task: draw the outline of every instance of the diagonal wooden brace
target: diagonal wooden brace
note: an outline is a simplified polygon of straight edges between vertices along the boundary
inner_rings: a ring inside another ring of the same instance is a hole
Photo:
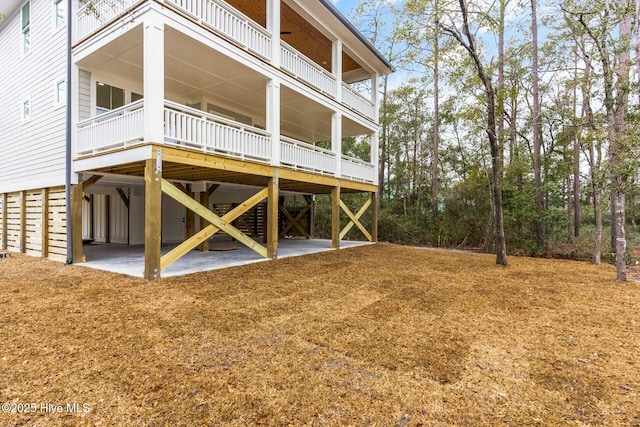
[[[359,220],[360,218],[372,203],[371,197],[364,204],[356,214],[355,216],[341,199],[340,202],[340,206],[350,219],[350,221],[344,228],[340,233],[340,240],[349,232],[353,225],[357,226],[369,241],[372,241],[372,236],[361,223]]]
[[[284,237],[289,230],[294,227],[302,234],[305,238],[310,239],[311,237],[307,231],[299,224],[300,219],[308,212],[311,207],[310,205],[305,206],[305,208],[301,210],[295,218],[289,212],[282,204],[279,208],[281,212],[285,215],[289,222],[282,232],[280,232],[280,237]]]
[[[180,203],[209,222],[211,223],[206,227],[162,257],[161,260],[161,269],[165,268],[187,253],[217,232],[222,230],[251,249],[266,258],[267,256],[267,249],[231,225],[232,222],[267,197],[268,193],[268,189],[262,190],[221,217],[217,215],[196,201],[185,194],[178,188],[169,182],[163,179],[162,182],[162,192],[166,194]]]

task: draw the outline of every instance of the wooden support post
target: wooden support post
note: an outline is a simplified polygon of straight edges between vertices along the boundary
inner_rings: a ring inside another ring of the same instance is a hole
[[[110,195],[105,195],[105,205],[104,209],[105,209],[104,215],[105,221],[105,228],[104,232],[105,236],[105,243],[110,243]]]
[[[94,225],[94,196],[92,193],[89,197],[89,226],[90,230],[89,231],[89,235],[90,239],[94,239],[95,234]]]
[[[2,245],[1,250],[7,250],[8,248],[7,240],[8,236],[7,225],[8,227],[8,194],[3,192],[2,197]]]
[[[145,259],[144,278],[148,280],[152,280],[160,278],[161,266],[161,215],[162,207],[161,203],[162,195],[161,187],[162,183],[162,172],[158,167],[158,159],[154,158],[146,160],[145,171]]]
[[[331,226],[332,234],[331,232],[332,237],[331,248],[339,248],[340,236],[340,189],[339,185],[332,188],[331,195],[331,202],[332,228]]]
[[[45,258],[49,256],[49,228],[48,224],[49,218],[49,206],[48,202],[49,196],[49,189],[45,187],[42,191],[41,218],[42,225],[41,234],[41,256]]]
[[[372,209],[371,220],[371,230],[372,242],[378,242],[378,229],[379,215],[378,208],[379,206],[377,202],[377,192],[371,192],[371,205]]]
[[[20,237],[19,239],[20,253],[26,253],[26,191],[21,191],[20,196],[19,229],[19,233]]]
[[[79,263],[85,261],[82,244],[82,215],[83,193],[83,186],[81,182],[80,184],[72,185],[71,192],[71,199],[70,203],[71,209],[71,234],[73,251],[72,256],[72,263]]]
[[[200,204],[209,209],[210,196],[216,191],[219,186],[218,184],[214,184],[206,191],[200,193]],[[210,249],[208,239],[205,239],[200,245],[200,252],[208,252]],[[208,226],[208,221],[200,215],[200,230],[202,230]]]
[[[279,236],[278,230],[279,220],[278,216],[279,188],[277,173],[275,178],[269,178],[268,183],[267,216],[267,258],[277,259],[278,238]]]
[[[195,234],[195,213],[188,209],[184,209],[186,210],[185,215],[185,224],[186,238],[188,239]],[[186,184],[186,194],[190,197],[195,200],[195,194],[191,190],[191,184]]]
[[[308,213],[308,223],[309,227],[308,232],[310,237],[308,238],[313,239],[315,236],[315,207],[316,209],[315,196],[313,195],[304,195],[305,199],[310,207]]]

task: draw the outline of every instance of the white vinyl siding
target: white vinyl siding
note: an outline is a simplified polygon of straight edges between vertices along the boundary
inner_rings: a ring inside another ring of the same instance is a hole
[[[52,0],[31,0],[29,29],[32,42],[32,49],[29,55],[22,56],[22,8],[18,8],[11,16],[7,16],[0,30],[0,44],[4,56],[0,64],[0,118],[0,154],[0,193],[61,185],[65,184],[65,140],[66,108],[55,108],[54,86],[56,81],[66,74],[66,31],[52,33],[51,26]],[[30,119],[27,124],[22,121],[23,102],[29,97]]]
[[[92,115],[91,84],[91,73],[85,70],[80,69],[79,72],[79,97],[78,112],[80,121],[90,118]]]
[[[128,209],[119,195],[110,196],[110,242],[120,244],[129,244],[129,223],[128,218],[129,214]]]

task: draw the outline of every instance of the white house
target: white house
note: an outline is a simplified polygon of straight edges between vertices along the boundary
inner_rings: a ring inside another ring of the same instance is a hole
[[[145,278],[156,279],[164,268],[195,248],[206,249],[210,236],[221,230],[265,257],[275,258],[283,226],[309,237],[311,220],[303,223],[311,208],[294,215],[282,206],[293,197],[311,203],[315,194],[332,194],[332,246],[337,247],[346,230],[339,230],[341,209],[369,240],[376,241],[376,202],[378,159],[378,112],[377,79],[393,70],[388,61],[326,0],[3,0],[0,6],[0,94],[0,241],[3,249],[70,262],[83,261],[83,240],[145,246]],[[343,155],[342,140],[347,137],[368,138],[372,151],[366,160]],[[355,215],[340,201],[341,192],[370,193],[370,199]],[[369,231],[359,222],[360,214],[372,208],[374,220]],[[161,243],[183,242],[162,256]]]

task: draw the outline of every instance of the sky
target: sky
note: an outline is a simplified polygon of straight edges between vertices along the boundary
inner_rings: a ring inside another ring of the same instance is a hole
[[[334,4],[337,8],[345,17],[349,17],[349,12],[357,6],[358,2],[358,0],[332,0]]]

